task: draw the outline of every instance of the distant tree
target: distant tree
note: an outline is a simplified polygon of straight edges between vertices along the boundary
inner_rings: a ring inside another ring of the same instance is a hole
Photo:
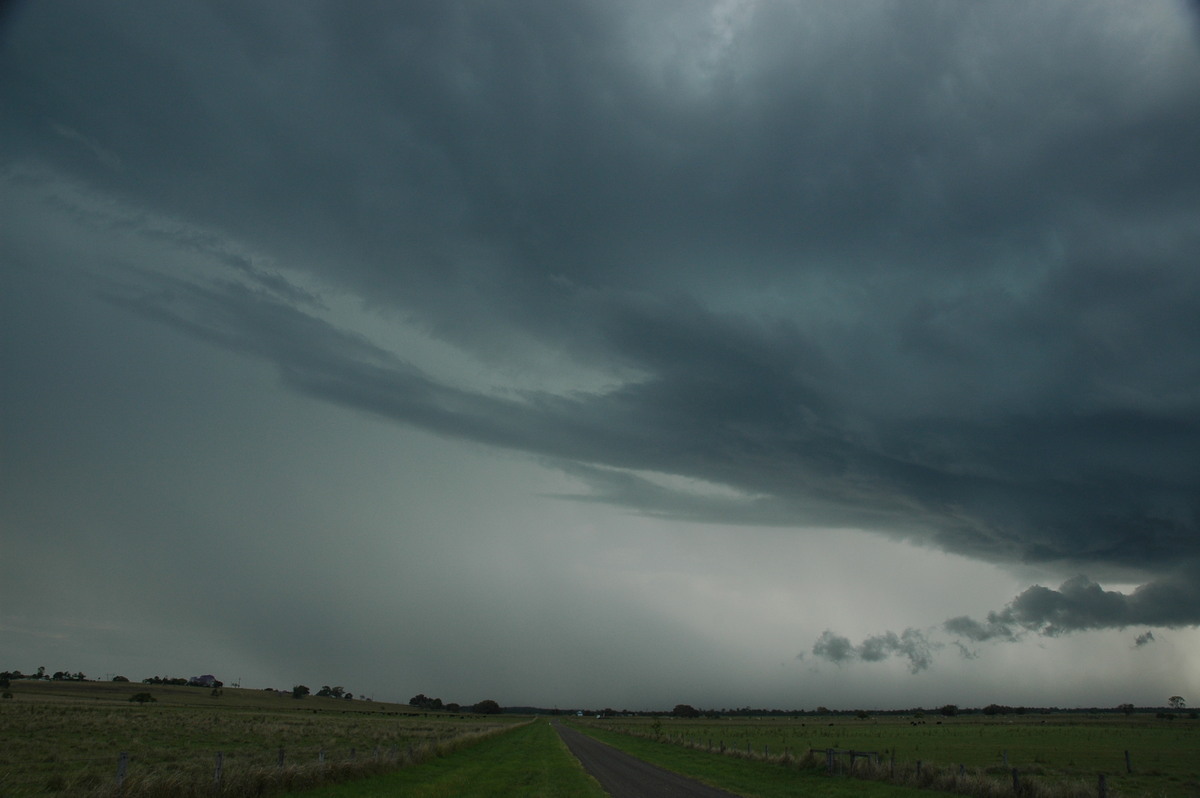
[[[958,715],[958,705],[948,704],[942,707],[939,711],[944,716],[950,717]]]
[[[45,679],[45,666],[39,666],[36,674],[35,678],[39,680]]]
[[[1181,696],[1175,695],[1168,698],[1169,706],[1173,709],[1180,710],[1186,707],[1186,700]]]
[[[1135,706],[1131,703],[1124,703],[1117,706],[1116,709],[1121,712],[1127,716],[1131,715],[1135,710]]]
[[[134,702],[145,705],[144,704],[158,701],[148,692],[141,692],[132,696],[128,699],[130,702]]]
[[[112,677],[112,682],[128,682],[130,681],[126,676],[117,675]]]
[[[298,699],[310,694],[310,689],[304,685],[296,685],[293,687],[292,694],[293,698]]]
[[[497,702],[490,699],[486,699],[475,704],[472,709],[476,714],[497,714],[501,712],[501,708]]]
[[[691,705],[683,704],[679,704],[674,707],[672,714],[677,717],[688,718],[695,718],[700,716],[700,712]]]
[[[443,701],[439,698],[430,698],[422,694],[418,694],[409,700],[409,705],[426,710],[434,710],[439,711],[444,708]]]
[[[11,685],[10,680],[7,675],[0,675],[0,689],[7,690]]]
[[[453,702],[445,704],[445,708],[448,712],[455,713],[460,712],[462,708],[460,704]]]
[[[870,713],[865,710],[860,709],[855,711],[855,714],[858,719],[870,719]]]

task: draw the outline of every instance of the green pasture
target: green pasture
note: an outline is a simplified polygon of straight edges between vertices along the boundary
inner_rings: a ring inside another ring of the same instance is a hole
[[[606,794],[592,778],[586,774],[545,720],[536,720],[531,724],[487,739],[457,752],[390,773],[341,785],[291,793],[292,798],[368,798],[402,795],[408,798],[605,798]]]
[[[217,752],[222,752],[224,773],[231,777],[253,770],[277,770],[280,748],[288,768],[315,765],[322,750],[328,767],[345,766],[352,758],[362,768],[370,760],[409,757],[412,750],[519,722],[515,717],[418,713],[404,705],[308,696],[298,700],[263,691],[225,688],[218,698],[203,688],[98,682],[53,682],[22,680],[11,683],[12,698],[0,701],[0,798],[24,798],[28,796],[97,794],[114,784],[120,752],[128,753],[127,777],[134,783],[154,774],[170,773],[178,784],[212,785]],[[147,691],[157,700],[143,705],[129,702],[130,696]]]
[[[633,718],[589,721],[588,728],[618,731],[705,748],[749,751],[758,754],[802,756],[811,749],[848,749],[877,752],[885,765],[894,758],[898,768],[912,768],[918,760],[926,767],[981,769],[999,780],[1009,779],[1012,768],[1043,784],[1085,783],[1094,786],[1103,772],[1112,795],[1193,798],[1200,794],[1200,722],[1184,717],[1168,720],[1145,713],[1128,716],[1114,714],[978,715],[908,717],[890,716],[862,719],[840,716],[805,716],[793,719],[750,718],[701,720]],[[1129,752],[1133,773],[1126,773],[1125,751]]]

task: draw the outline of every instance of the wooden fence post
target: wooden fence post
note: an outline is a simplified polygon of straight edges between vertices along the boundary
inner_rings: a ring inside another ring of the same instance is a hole
[[[126,777],[128,760],[128,752],[120,752],[118,760],[116,779],[116,782],[118,789],[122,788]]]
[[[922,765],[922,761],[917,759],[916,764],[916,774],[918,781],[921,777]]]
[[[1103,773],[1099,775],[1098,792],[1098,798],[1107,798],[1107,790],[1106,779]]]
[[[829,774],[833,774],[835,769],[835,754],[833,748],[826,749],[827,763],[827,771]]]
[[[1133,773],[1130,754],[1126,749],[1124,753],[1127,772],[1131,774]]]
[[[219,788],[222,780],[223,760],[223,753],[219,751],[216,753],[214,775],[214,788]]]
[[[283,748],[278,749],[277,763],[277,767],[282,769],[284,767],[285,757],[285,752]]]
[[[1019,774],[1017,769],[1013,767],[1012,772],[1012,778],[1013,790],[1014,794],[1019,793],[1020,789]]]

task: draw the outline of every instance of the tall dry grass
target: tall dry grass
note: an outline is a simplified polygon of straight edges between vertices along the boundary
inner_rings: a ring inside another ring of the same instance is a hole
[[[194,798],[268,796],[354,780],[393,771],[455,752],[485,739],[518,727],[510,725],[465,733],[449,738],[428,741],[356,759],[333,762],[278,766],[223,767],[220,781],[215,781],[215,762],[212,768],[174,769],[170,772],[154,771],[131,773],[119,787],[115,778],[102,781],[92,774],[54,786],[63,792],[81,798]]]

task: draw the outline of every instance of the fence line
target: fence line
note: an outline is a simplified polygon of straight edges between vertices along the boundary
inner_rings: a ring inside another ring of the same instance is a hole
[[[809,760],[821,755],[825,757],[827,774],[841,772],[847,775],[858,775],[867,779],[880,777],[882,769],[878,752],[828,748],[824,749],[809,748]],[[713,737],[704,742],[680,736],[665,735],[665,742],[724,755],[783,763],[803,763],[793,758],[786,747],[783,753],[772,757],[769,746],[764,744],[763,754],[755,754],[749,740],[744,751],[736,747],[727,747],[724,740],[719,740],[715,747]],[[1008,750],[1003,751],[1004,768],[1011,780],[1011,792],[1015,795],[1030,794],[1031,786],[1016,767],[1008,768]],[[937,768],[923,768],[922,760],[916,760],[913,772],[920,786],[933,786],[944,773]],[[940,785],[936,788],[962,793],[958,781],[966,788],[969,781],[965,764],[958,764],[956,777],[952,766],[948,769],[952,783]],[[608,727],[612,730],[632,736],[663,741],[664,735]],[[897,779],[895,753],[893,748],[885,779],[900,783],[904,782],[903,774]],[[1096,791],[1097,798],[1108,798],[1106,774],[1099,773]],[[856,771],[855,764],[858,759],[863,759],[874,768],[874,773],[864,773],[861,768]],[[848,756],[849,766],[839,771],[836,765],[838,756]],[[1127,773],[1133,773],[1129,750],[1124,752]],[[988,790],[985,794],[992,795],[994,791]]]

